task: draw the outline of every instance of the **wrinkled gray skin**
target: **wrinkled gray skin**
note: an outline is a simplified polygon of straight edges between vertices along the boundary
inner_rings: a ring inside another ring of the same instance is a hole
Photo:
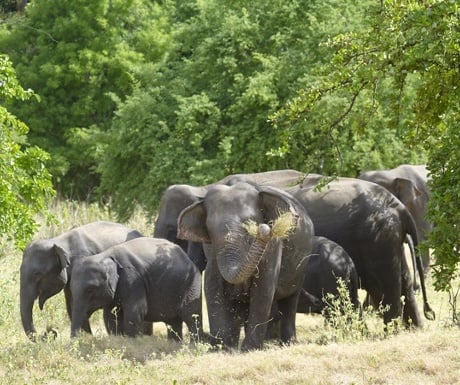
[[[33,322],[32,310],[36,299],[38,298],[40,310],[48,299],[64,289],[68,314],[71,316],[71,297],[69,287],[73,263],[82,256],[95,254],[104,250],[113,245],[142,236],[139,232],[123,225],[109,222],[99,221],[80,226],[53,238],[32,241],[23,251],[23,258],[20,270],[20,307],[22,324],[25,332],[31,339],[35,340],[36,331]],[[83,327],[89,332],[89,326],[87,322]]]
[[[321,313],[327,305],[323,300],[327,294],[331,294],[335,296],[339,296],[337,279],[342,279],[348,290],[350,300],[356,309],[360,308],[358,293],[359,284],[355,266],[351,258],[341,246],[327,238],[316,235],[313,239],[313,245],[312,254],[305,269],[305,275],[297,309],[298,313]]]
[[[288,194],[275,188],[256,186],[242,181],[231,186],[217,185],[210,188],[203,200],[188,207],[181,213],[178,220],[178,238],[198,242],[203,242],[207,260],[204,278],[204,287],[208,312],[211,336],[219,339],[225,348],[238,348],[240,329],[244,326],[245,336],[241,346],[242,350],[261,349],[264,340],[272,303],[276,301],[282,314],[280,335],[282,343],[288,343],[295,339],[295,319],[298,298],[304,274],[305,265],[311,252],[313,228],[310,218],[303,207]],[[295,218],[295,225],[287,240],[276,239],[271,232],[270,224],[283,212],[291,212]],[[257,235],[250,235],[244,226],[250,219],[258,225]]]
[[[285,187],[297,184],[304,174],[298,171],[286,169],[288,170],[279,170],[249,174],[235,174],[228,176],[217,182],[209,185],[197,187],[183,184],[172,185],[167,188],[162,197],[159,206],[158,214],[154,228],[154,237],[167,239],[181,246],[201,271],[203,271],[206,265],[206,259],[201,242],[197,242],[182,240],[177,238],[177,220],[181,211],[188,206],[203,199],[209,189],[213,186],[219,184],[231,185],[239,181],[253,182],[262,185],[277,187]]]
[[[202,337],[202,306],[201,275],[197,268],[180,247],[166,240],[145,237],[131,240],[112,247],[98,254],[81,258],[74,263],[70,288],[73,300],[72,306],[73,310],[71,330],[71,336],[77,336],[93,312],[99,309],[109,312],[116,307],[121,310],[118,333],[133,337],[144,332],[144,322],[163,322],[172,327],[168,337],[182,341],[182,322],[186,323],[193,340]]]
[[[407,208],[414,219],[416,225],[419,242],[426,240],[428,235],[432,228],[426,217],[428,203],[430,199],[430,193],[428,185],[428,171],[424,165],[401,165],[393,169],[387,170],[379,170],[362,172],[358,178],[364,180],[376,183],[384,187],[398,198]],[[423,265],[425,272],[429,269],[430,263],[430,257],[428,249],[421,252]]]
[[[356,309],[360,309],[360,305],[358,295],[358,290],[359,286],[357,273],[353,262],[344,249],[336,243],[326,238],[319,236],[313,236],[313,244],[312,253],[305,268],[305,273],[297,307],[297,313],[313,313],[322,314],[324,310],[327,318],[329,313],[325,310],[327,305],[323,300],[329,293],[335,297],[339,296],[337,279],[342,279],[348,290],[350,300]],[[275,303],[272,309],[272,320],[274,321],[269,323],[267,334],[269,338],[273,339],[278,337],[279,319],[279,313]]]
[[[419,313],[406,260],[403,253],[403,243],[407,234],[411,235],[416,248],[418,241],[417,232],[414,221],[407,209],[396,197],[383,187],[376,184],[353,178],[336,178],[318,191],[315,187],[322,177],[317,175],[311,175],[306,177],[301,186],[289,189],[291,193],[305,206],[315,226],[315,234],[329,238],[342,246],[353,260],[362,286],[368,293],[373,303],[381,303],[390,307],[384,314],[385,324],[401,316],[406,324],[412,323],[415,327],[421,327],[423,323]],[[430,319],[434,319],[434,314],[427,301],[420,255],[417,255],[417,269],[419,273],[424,303],[425,316]],[[403,310],[401,296],[405,297],[405,305]]]

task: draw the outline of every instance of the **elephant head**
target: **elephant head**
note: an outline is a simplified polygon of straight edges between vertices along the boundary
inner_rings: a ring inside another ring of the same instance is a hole
[[[69,252],[58,244],[45,240],[37,240],[28,245],[23,253],[23,258],[20,270],[20,304],[21,318],[24,330],[29,337],[33,339],[36,332],[33,322],[32,312],[35,301],[38,297],[40,310],[42,309],[46,300],[63,289],[68,280],[68,274],[67,270],[70,265],[70,257]]]
[[[122,267],[114,258],[105,256],[95,255],[94,256],[84,257],[78,260],[74,265],[72,271],[72,278],[70,284],[70,288],[72,295],[71,337],[77,336],[80,332],[84,323],[91,315],[95,311],[99,309],[109,307],[114,305],[116,289],[119,281],[119,271]]]
[[[192,241],[212,244],[213,254],[222,277],[231,284],[239,284],[244,282],[253,275],[271,240],[275,241],[281,236],[273,230],[273,225],[281,213],[291,213],[290,225],[294,226],[297,215],[286,194],[274,188],[264,187],[257,187],[249,183],[241,182],[231,186],[219,185],[210,188],[204,199],[184,209],[178,218],[178,237]],[[281,242],[272,242],[277,253],[281,253]]]

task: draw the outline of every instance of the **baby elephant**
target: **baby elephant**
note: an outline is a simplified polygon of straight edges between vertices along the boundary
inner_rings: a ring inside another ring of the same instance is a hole
[[[352,260],[348,254],[341,246],[327,238],[319,236],[314,236],[312,254],[306,266],[302,290],[300,294],[297,310],[298,313],[320,313],[325,309],[327,305],[323,300],[327,294],[339,296],[337,278],[342,279],[348,291],[350,300],[356,309],[360,307],[358,295],[358,278],[355,266]]]
[[[78,335],[85,320],[97,309],[111,310],[118,307],[119,323],[117,331],[128,336],[142,335],[144,322],[164,322],[172,328],[168,338],[182,339],[182,322],[186,323],[193,340],[202,337],[202,308],[201,275],[197,268],[180,247],[166,240],[146,237],[134,239],[112,247],[98,254],[82,258],[74,265],[70,285],[73,301],[71,337]]]

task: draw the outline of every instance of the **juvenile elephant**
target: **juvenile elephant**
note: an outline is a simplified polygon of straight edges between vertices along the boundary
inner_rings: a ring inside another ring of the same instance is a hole
[[[426,240],[428,235],[432,228],[431,224],[426,218],[428,203],[430,199],[430,191],[428,185],[428,171],[424,165],[401,165],[393,169],[387,170],[364,171],[357,178],[379,184],[396,196],[407,208],[414,219],[417,229],[418,238],[420,242]],[[424,269],[427,271],[430,264],[430,257],[428,249],[421,252]]]
[[[241,346],[242,350],[258,349],[262,347],[273,301],[277,302],[278,307],[282,314],[280,335],[282,343],[288,343],[295,338],[295,319],[298,298],[304,274],[304,269],[312,248],[313,225],[304,207],[288,194],[275,188],[258,186],[243,181],[230,186],[224,185],[211,186],[202,200],[184,209],[178,219],[178,238],[199,242],[203,242],[207,260],[204,278],[204,288],[208,311],[211,336],[220,340],[226,348],[237,348],[239,340],[240,329],[244,324],[245,336]],[[281,231],[283,221],[286,231]]]
[[[71,330],[71,336],[77,336],[85,322],[95,310],[102,309],[109,313],[115,307],[121,310],[119,332],[128,336],[135,336],[143,333],[144,322],[164,322],[172,328],[168,336],[182,341],[182,322],[186,323],[193,340],[202,337],[202,308],[201,275],[197,268],[180,247],[166,240],[145,237],[131,240],[112,247],[98,254],[81,258],[74,263],[70,288],[73,300],[73,307]]]
[[[215,183],[204,186],[192,186],[184,184],[178,184],[169,186],[164,193],[160,201],[158,213],[154,229],[154,237],[163,238],[167,239],[181,246],[201,271],[203,271],[206,265],[206,259],[201,242],[197,242],[182,240],[177,238],[177,220],[181,211],[188,206],[203,199],[209,189],[213,186],[219,184],[230,185],[240,181],[254,182],[260,185],[264,185],[278,187],[284,187],[295,185],[305,175],[299,171],[286,169],[288,170],[277,170],[258,173],[240,174],[236,174],[230,175]]]
[[[329,294],[339,296],[337,279],[342,279],[348,290],[349,298],[356,309],[360,307],[358,295],[359,282],[355,266],[352,260],[348,254],[341,246],[327,238],[319,236],[314,236],[312,254],[310,257],[305,269],[305,274],[297,308],[297,312],[302,313],[321,313],[327,305],[323,299]]]
[[[411,235],[416,247],[418,242],[417,232],[414,221],[407,209],[397,198],[382,186],[362,180],[350,178],[336,178],[321,188],[316,188],[323,179],[319,174],[306,177],[302,184],[289,190],[306,208],[315,226],[315,234],[327,237],[341,245],[353,260],[362,286],[369,294],[373,302],[389,306],[389,310],[384,313],[384,322],[388,323],[402,314],[406,324],[411,323],[420,328],[422,324],[415,297],[406,260],[403,254],[403,243],[407,234]],[[430,319],[435,318],[427,300],[422,265],[419,254],[417,256],[417,265],[423,297],[425,316]],[[403,295],[405,304],[403,309],[401,300]]]
[[[38,296],[40,310],[48,299],[64,289],[68,314],[71,316],[71,297],[69,287],[69,283],[72,272],[72,264],[81,257],[98,253],[113,245],[142,236],[139,232],[121,224],[102,221],[98,221],[78,227],[53,238],[37,240],[30,243],[23,252],[23,257],[20,269],[20,307],[22,323],[25,333],[34,341],[36,332],[33,322],[32,309]],[[90,331],[89,324],[84,324],[85,330]]]

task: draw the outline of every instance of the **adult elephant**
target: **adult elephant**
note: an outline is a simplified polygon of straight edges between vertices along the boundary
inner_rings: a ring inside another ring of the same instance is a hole
[[[188,206],[203,199],[209,189],[213,186],[220,184],[231,185],[240,181],[253,182],[261,185],[265,185],[277,187],[285,187],[297,184],[305,174],[298,171],[288,169],[286,170],[277,170],[258,173],[240,174],[236,174],[230,175],[212,184],[204,186],[194,186],[183,184],[177,184],[169,186],[164,193],[160,201],[158,214],[154,228],[154,237],[167,239],[181,246],[201,271],[203,271],[206,265],[206,260],[202,246],[200,242],[196,242],[183,240],[177,238],[177,220],[181,211]]]
[[[71,316],[71,295],[69,287],[73,264],[79,257],[95,254],[112,246],[143,235],[139,232],[121,224],[103,221],[97,221],[78,227],[53,238],[36,240],[30,243],[23,251],[23,257],[20,269],[20,307],[22,324],[26,335],[35,340],[36,330],[34,326],[32,310],[37,297],[42,310],[46,300],[58,293],[64,289],[68,314]],[[84,324],[85,330],[90,331],[89,324]]]
[[[419,313],[411,281],[409,269],[403,253],[403,243],[408,233],[417,247],[418,237],[414,221],[407,209],[397,198],[382,186],[362,180],[350,178],[337,178],[324,182],[321,175],[312,175],[306,177],[301,185],[290,189],[291,193],[305,206],[315,226],[315,234],[326,237],[336,242],[345,249],[354,262],[362,287],[367,291],[373,303],[381,303],[389,308],[384,313],[385,325],[402,315],[405,323],[420,327],[423,323]],[[427,301],[422,265],[419,254],[416,257],[423,297],[425,317],[433,320],[434,314]],[[404,296],[404,308],[401,300]]]
[[[160,239],[144,237],[131,240],[111,247],[100,253],[81,258],[74,263],[70,288],[72,295],[72,313],[71,336],[77,336],[93,312],[100,309],[110,312],[115,308],[121,309],[120,323],[118,333],[133,337],[144,332],[144,322],[163,322],[170,326],[168,337],[182,342],[182,323],[185,322],[189,330],[193,341],[203,339],[201,274],[193,263],[179,246],[164,239]]]
[[[206,298],[211,336],[219,339],[226,348],[234,348],[238,346],[240,330],[244,324],[245,335],[241,348],[245,350],[257,349],[262,347],[273,301],[276,302],[282,314],[280,336],[283,344],[295,339],[295,319],[298,298],[302,283],[305,265],[311,252],[313,229],[312,223],[304,207],[287,193],[272,187],[260,186],[244,182],[239,182],[231,186],[223,185],[212,186],[202,200],[184,209],[178,219],[178,238],[203,243],[207,261],[204,278],[204,289]]]
[[[409,165],[405,164],[389,170],[382,170],[366,171],[361,173],[358,178],[381,185],[397,197],[407,208],[414,219],[417,229],[418,238],[420,242],[426,240],[428,235],[432,228],[431,224],[426,217],[428,203],[430,199],[430,191],[428,185],[428,171],[425,165]],[[422,250],[421,255],[425,272],[429,269],[430,263],[430,256],[428,250]]]

